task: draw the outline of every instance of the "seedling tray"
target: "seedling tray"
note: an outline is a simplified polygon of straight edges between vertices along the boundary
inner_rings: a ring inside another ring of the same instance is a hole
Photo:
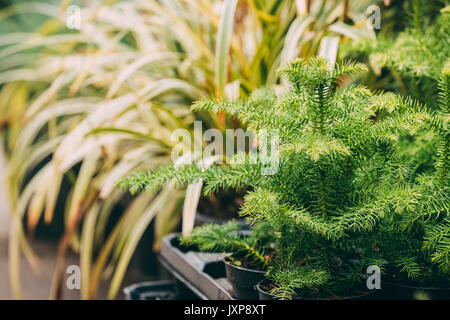
[[[162,265],[177,279],[183,283],[191,290],[203,300],[234,300],[231,294],[231,285],[226,278],[225,267],[223,259],[223,254],[211,253],[204,253],[196,251],[192,248],[186,248],[180,245],[178,240],[179,234],[171,234],[163,238],[162,245],[159,258]]]

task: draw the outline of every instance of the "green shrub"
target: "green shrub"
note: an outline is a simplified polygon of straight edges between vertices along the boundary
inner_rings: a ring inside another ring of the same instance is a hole
[[[169,181],[178,187],[202,179],[205,183],[204,194],[210,194],[224,188],[250,188],[240,213],[251,221],[268,223],[276,235],[276,253],[272,259],[269,277],[275,286],[272,292],[289,299],[300,290],[310,289],[305,294],[317,296],[350,294],[363,280],[363,274],[368,265],[375,264],[379,266],[394,265],[412,277],[425,272],[422,266],[433,270],[432,277],[448,272],[448,225],[449,195],[446,176],[448,161],[448,144],[442,146],[439,169],[432,175],[417,177],[411,173],[411,163],[398,153],[397,140],[400,135],[425,127],[442,133],[444,141],[448,142],[448,113],[435,115],[418,102],[389,93],[372,94],[367,88],[359,86],[338,90],[338,84],[343,78],[364,70],[364,66],[353,62],[330,66],[324,58],[313,58],[309,63],[298,59],[280,70],[293,85],[288,94],[278,97],[269,90],[257,91],[246,101],[224,102],[201,101],[192,106],[196,110],[221,111],[239,119],[251,129],[279,130],[279,169],[274,175],[260,174],[269,164],[261,155],[255,163],[215,165],[205,171],[194,165],[176,169],[170,166],[135,174],[122,181],[122,185],[135,192],[145,189],[156,191]],[[448,77],[444,77],[441,83],[444,108],[448,100]],[[431,259],[424,258],[425,249]]]

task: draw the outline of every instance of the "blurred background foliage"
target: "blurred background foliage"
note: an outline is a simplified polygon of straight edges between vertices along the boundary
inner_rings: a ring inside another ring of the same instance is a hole
[[[239,126],[221,114],[193,114],[188,110],[192,102],[205,97],[233,99],[246,96],[261,86],[274,86],[282,90],[285,85],[274,75],[279,66],[296,57],[306,58],[319,54],[333,60],[354,57],[368,62],[372,66],[370,74],[356,80],[365,82],[375,89],[386,87],[396,90],[402,83],[392,67],[386,71],[383,64],[372,65],[370,57],[379,47],[366,45],[375,42],[375,31],[367,27],[367,8],[372,4],[379,5],[383,15],[380,39],[389,39],[406,28],[407,22],[402,16],[404,1],[320,0],[143,0],[107,1],[12,1],[0,11],[0,122],[2,146],[7,158],[8,189],[12,216],[9,257],[12,290],[17,298],[21,296],[18,269],[21,251],[33,267],[38,269],[38,260],[28,242],[34,233],[53,234],[60,242],[51,298],[58,297],[66,251],[73,250],[80,254],[82,281],[82,298],[96,298],[100,279],[111,278],[109,299],[116,296],[126,270],[143,234],[153,224],[156,251],[163,235],[178,228],[181,219],[185,233],[192,228],[201,184],[189,186],[187,190],[165,189],[158,194],[144,193],[133,199],[115,185],[118,180],[134,170],[154,167],[169,162],[172,149],[178,142],[170,138],[174,129],[184,128],[193,132],[193,120],[202,120],[205,125],[221,129]],[[67,9],[73,3],[81,8],[81,30],[71,30],[66,27]]]
[[[341,52],[344,56],[364,61],[371,67],[364,81],[374,90],[384,90],[396,92],[413,98],[424,104],[434,112],[438,110],[438,83],[442,70],[450,65],[450,47],[448,43],[448,35],[450,31],[450,13],[448,0],[416,0],[400,1],[393,1],[383,21],[383,25],[375,43],[368,39],[347,43],[341,47]],[[401,137],[399,142],[403,153],[415,161],[411,169],[413,173],[419,174],[431,169],[436,156],[433,143],[436,139],[433,132],[424,131],[416,133],[414,137],[410,135]]]

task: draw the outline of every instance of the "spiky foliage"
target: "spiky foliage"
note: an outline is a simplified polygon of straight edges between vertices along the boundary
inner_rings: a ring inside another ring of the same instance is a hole
[[[279,285],[272,288],[271,293],[281,299],[293,299],[298,293],[298,288],[303,288],[306,290],[316,288],[329,280],[329,274],[323,270],[317,270],[311,267],[306,267],[302,268],[288,262],[284,264],[279,264],[270,270],[269,276],[272,281]]]
[[[450,130],[449,126],[450,112],[450,75],[449,70],[445,69],[439,80],[439,101],[440,109],[437,113],[432,124],[436,133],[436,137],[434,141],[436,154],[435,169],[431,174],[418,177],[419,191],[422,195],[422,202],[417,206],[421,209],[416,212],[410,212],[401,219],[404,229],[410,230],[415,238],[420,240],[413,249],[417,255],[410,254],[410,260],[417,271],[415,276],[426,274],[428,276],[439,274],[433,277],[443,281],[449,285],[448,276],[450,272],[450,182],[449,176],[450,152]],[[405,269],[410,276],[410,269]]]
[[[194,119],[187,107],[202,96],[246,96],[256,88],[277,83],[276,69],[283,63],[297,56],[308,57],[324,49],[331,56],[335,55],[337,43],[326,45],[331,35],[342,35],[341,40],[374,32],[365,28],[365,10],[370,0],[313,1],[303,8],[294,0],[257,1],[215,0],[126,0],[74,1],[80,8],[81,30],[69,30],[66,25],[71,10],[66,11],[73,1],[43,0],[23,1],[13,0],[12,6],[0,12],[0,137],[8,163],[8,186],[12,211],[15,220],[28,219],[28,229],[23,231],[19,222],[11,230],[11,239],[19,237],[21,241],[11,241],[10,258],[11,282],[15,298],[20,298],[18,267],[21,249],[30,247],[24,234],[32,231],[41,220],[48,224],[67,221],[64,239],[70,239],[70,247],[80,253],[82,279],[81,294],[83,298],[96,298],[99,285],[104,273],[112,276],[109,298],[116,296],[125,272],[146,225],[155,222],[156,249],[162,236],[174,228],[180,219],[179,208],[185,194],[184,190],[167,190],[172,205],[157,210],[159,200],[147,193],[130,201],[126,195],[113,187],[116,180],[134,170],[154,167],[169,161],[168,153],[174,145],[169,136],[172,130],[179,127],[190,128]],[[194,114],[207,125],[222,129],[238,125],[235,121],[226,122],[222,114]],[[186,195],[188,212],[184,211],[183,230],[189,230],[195,211],[197,190],[189,188]],[[108,233],[106,228],[116,223],[116,210],[123,213],[113,232]],[[38,266],[31,250],[23,250],[31,265]],[[65,250],[60,250],[57,271],[63,270]],[[56,272],[53,289],[63,277],[63,272]],[[71,197],[60,191],[61,183],[70,190]],[[53,290],[52,297],[57,297],[57,290]],[[80,164],[86,169],[78,171]]]
[[[439,140],[437,150],[436,165],[440,172],[440,176],[441,184],[445,185],[448,181],[449,177],[450,149],[450,130],[449,126],[450,118],[450,65],[449,68],[445,69],[441,76],[439,83],[439,99],[440,109],[438,113],[439,117],[439,121],[435,125],[439,134]]]
[[[349,62],[334,66],[322,58],[314,58],[308,62],[297,59],[279,71],[292,82],[291,91],[281,98],[266,90],[258,91],[248,100],[233,102],[197,102],[193,108],[214,111],[223,111],[242,120],[251,129],[279,130],[279,153],[272,153],[268,157],[279,157],[278,170],[269,176],[262,173],[272,163],[264,156],[249,155],[245,164],[214,165],[206,171],[192,165],[177,169],[169,167],[138,173],[121,182],[135,192],[146,189],[154,190],[169,182],[182,186],[202,178],[205,183],[205,193],[215,192],[221,188],[240,188],[247,185],[248,191],[241,213],[253,222],[268,222],[277,235],[276,252],[269,275],[275,286],[273,292],[282,297],[290,297],[301,289],[315,287],[306,293],[317,296],[347,294],[362,282],[362,274],[369,262],[384,265],[389,262],[413,275],[416,263],[431,265],[445,273],[448,267],[442,261],[443,252],[448,248],[447,238],[435,238],[431,234],[441,234],[449,208],[448,189],[437,187],[434,176],[422,176],[420,180],[413,175],[408,161],[399,155],[396,141],[401,134],[410,133],[420,128],[442,127],[441,117],[430,112],[420,103],[389,93],[374,94],[362,86],[338,90],[338,83],[342,78],[366,69],[362,64]],[[408,245],[401,251],[394,250],[398,239],[397,234],[402,235]],[[423,253],[420,246],[427,247],[433,259],[417,260]],[[375,248],[378,241],[383,243],[383,253],[392,260],[385,259]],[[413,240],[405,236],[414,229]]]
[[[398,90],[432,106],[437,107],[436,92],[436,83],[444,66],[449,60],[450,50],[446,40],[450,29],[450,8],[447,1],[409,0],[404,2],[404,7],[401,11],[405,25],[402,30],[395,32],[383,26],[375,42],[372,38],[366,38],[354,43],[350,43],[343,49],[343,53],[352,55],[358,53],[366,58],[377,76],[385,77],[382,81],[382,87]],[[381,68],[386,68],[390,73],[381,73]],[[394,82],[384,76],[389,75]],[[443,7],[443,3],[447,3],[447,7]],[[383,17],[383,21],[389,18]]]
[[[393,44],[388,47],[386,51],[382,52],[375,49],[372,59],[373,62],[381,64],[382,66],[393,67],[403,75],[412,78],[418,78],[425,77],[433,79],[438,79],[440,73],[445,63],[449,58],[450,49],[444,40],[448,35],[450,30],[449,13],[450,15],[449,7],[443,9],[441,14],[434,23],[430,22],[428,10],[429,5],[429,1],[417,0],[407,1],[408,6],[405,11],[410,17],[408,27],[398,35]]]
[[[400,149],[402,154],[412,159],[412,168],[422,187],[416,187],[416,192],[422,195],[420,201],[420,210],[407,212],[398,222],[402,228],[412,234],[408,240],[402,241],[402,245],[393,251],[390,244],[379,244],[384,257],[389,256],[390,261],[396,261],[398,270],[418,282],[434,285],[448,284],[448,274],[450,266],[448,222],[449,203],[448,172],[450,135],[448,130],[449,114],[449,78],[448,71],[450,51],[446,41],[450,28],[450,9],[448,1],[434,1],[410,0],[405,2],[408,17],[406,28],[401,32],[378,38],[376,44],[371,40],[366,41],[367,46],[357,44],[360,50],[370,54],[370,62],[374,69],[380,67],[389,68],[396,81],[391,88],[418,98],[437,112],[432,124],[435,130],[431,132],[419,132],[414,136],[403,136],[400,140]],[[384,242],[378,238],[377,243]]]
[[[223,225],[208,224],[194,229],[190,235],[180,237],[181,244],[187,246],[197,246],[199,250],[209,252],[233,253],[230,257],[235,264],[258,269],[266,268],[268,264],[268,259],[271,249],[271,245],[274,240],[274,236],[270,231],[270,225],[262,223],[255,226],[249,235],[243,234],[235,222],[230,222]]]
[[[439,107],[438,95],[437,91],[440,74],[445,65],[449,63],[450,51],[447,40],[450,29],[450,8],[448,1],[434,0],[430,1],[420,0],[409,0],[404,2],[402,13],[404,25],[401,29],[392,30],[384,26],[384,21],[389,20],[388,16],[383,16],[383,25],[376,40],[369,38],[355,44],[349,43],[351,53],[359,52],[358,56],[368,60],[373,72],[366,80],[373,87],[387,89],[413,97],[436,111]],[[413,170],[417,174],[433,170],[435,166],[434,161],[435,150],[434,146],[437,138],[434,132],[418,132],[414,136],[406,135],[400,137],[400,149],[403,154],[413,160]],[[348,54],[348,50],[342,50]],[[382,12],[389,12],[389,9]]]

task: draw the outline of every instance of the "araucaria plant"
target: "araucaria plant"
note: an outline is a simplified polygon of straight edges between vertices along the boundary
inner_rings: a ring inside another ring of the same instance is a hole
[[[432,266],[434,272],[448,274],[449,230],[448,226],[449,194],[447,187],[437,186],[434,176],[413,177],[407,160],[399,155],[396,143],[399,135],[421,127],[436,128],[447,134],[448,117],[433,114],[420,104],[390,93],[372,93],[363,86],[340,87],[350,75],[366,70],[362,64],[351,62],[334,65],[322,58],[313,58],[309,61],[296,60],[280,70],[280,75],[287,77],[292,85],[288,93],[278,96],[270,90],[256,91],[249,100],[230,102],[201,101],[194,104],[193,109],[220,112],[239,119],[250,129],[279,130],[278,171],[271,175],[260,173],[270,162],[262,155],[243,164],[214,165],[206,170],[193,164],[178,168],[170,166],[135,174],[122,181],[122,185],[136,192],[144,189],[157,190],[167,183],[180,186],[202,179],[205,183],[204,192],[209,195],[223,188],[248,188],[241,214],[254,223],[267,222],[276,236],[268,276],[272,293],[282,298],[305,297],[334,297],[354,294],[359,286],[365,286],[364,274],[368,265],[378,265],[384,271],[389,264],[415,277],[412,266],[414,261]],[[448,144],[441,150],[440,172],[447,172],[448,164]],[[421,252],[396,251],[398,241],[404,241]],[[443,94],[444,106],[448,101],[448,92]],[[388,245],[380,249],[379,240]],[[444,88],[449,78],[444,78]],[[430,259],[422,255],[426,251]]]
[[[228,258],[233,264],[256,270],[266,270],[269,264],[269,258],[272,251],[272,245],[274,241],[274,236],[268,224],[264,223],[257,224],[249,234],[242,234],[237,223],[230,222],[223,225],[212,224],[208,224],[195,228],[190,235],[180,237],[180,243],[185,246],[196,246],[200,251],[211,252],[232,253]]]
[[[376,240],[380,255],[383,255],[391,264],[390,275],[399,279],[409,278],[414,283],[419,286],[432,287],[450,288],[450,180],[449,176],[450,154],[450,70],[445,67],[439,81],[439,103],[440,109],[433,116],[431,126],[435,132],[434,148],[435,158],[434,170],[429,171],[414,178],[409,188],[410,196],[416,198],[416,203],[392,221],[385,221],[381,227]]]

